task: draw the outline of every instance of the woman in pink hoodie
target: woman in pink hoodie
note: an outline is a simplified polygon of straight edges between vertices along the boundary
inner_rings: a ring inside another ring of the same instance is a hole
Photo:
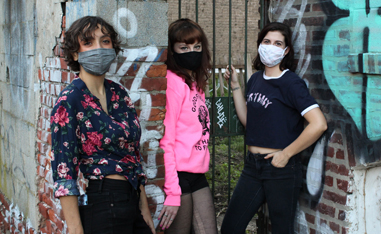
[[[164,151],[165,177],[164,189],[166,196],[163,208],[159,216],[161,228],[167,233],[190,233],[193,228],[196,234],[201,233],[213,234],[217,232],[213,200],[205,174],[209,168],[210,155],[208,149],[208,145],[210,130],[210,123],[208,109],[205,103],[205,96],[204,92],[211,67],[210,60],[210,53],[208,47],[208,42],[204,32],[198,24],[188,19],[180,19],[170,24],[168,35],[168,47],[167,68],[166,115],[164,120],[165,130],[164,136],[160,142],[160,146]]]

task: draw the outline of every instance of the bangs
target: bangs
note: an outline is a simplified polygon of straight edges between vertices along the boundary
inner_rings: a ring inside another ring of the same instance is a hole
[[[110,36],[109,32],[108,31],[102,21],[98,20],[91,20],[84,28],[83,30],[79,32],[79,36],[80,40],[85,41],[87,41],[94,38],[94,33],[99,27],[100,25],[102,33],[105,35]]]
[[[185,27],[181,28],[175,33],[173,42],[183,42],[187,44],[192,44],[196,42],[202,42],[202,34],[197,28],[192,25],[191,27]]]

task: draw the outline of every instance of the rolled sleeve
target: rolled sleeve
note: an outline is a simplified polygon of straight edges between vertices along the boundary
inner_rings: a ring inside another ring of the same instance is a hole
[[[51,116],[52,160],[51,158],[52,174],[54,185],[54,196],[57,197],[73,195],[79,195],[79,189],[77,185],[77,177],[79,168],[78,165],[78,138],[76,134],[76,131],[79,126],[76,117],[75,108],[66,101],[59,101],[53,109]]]

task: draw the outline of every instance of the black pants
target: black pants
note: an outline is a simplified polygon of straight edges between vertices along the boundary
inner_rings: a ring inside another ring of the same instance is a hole
[[[141,214],[139,207],[139,197],[137,192],[128,181],[110,179],[106,179],[100,180],[90,180],[89,185],[86,191],[88,203],[88,205],[83,206],[79,206],[81,219],[85,234],[89,233],[94,234],[118,234],[122,233],[129,234],[152,234],[151,230],[145,222]]]
[[[294,222],[296,207],[302,182],[302,175],[301,164],[298,155],[292,157],[284,168],[277,168],[271,165],[272,158],[268,159],[263,158],[267,155],[253,154],[249,152],[245,161],[245,165],[233,194],[223,221],[221,229],[221,234],[244,234],[247,226],[249,222],[256,213],[261,205],[267,201],[273,234],[294,234]]]

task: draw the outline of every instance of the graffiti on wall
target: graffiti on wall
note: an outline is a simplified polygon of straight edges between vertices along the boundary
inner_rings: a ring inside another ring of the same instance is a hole
[[[145,57],[145,62],[142,64],[133,81],[131,87],[128,91],[133,102],[142,101],[145,107],[141,111],[139,118],[141,122],[142,133],[141,142],[141,146],[148,142],[150,151],[148,153],[147,161],[143,165],[148,179],[154,179],[157,175],[156,155],[159,149],[159,141],[162,137],[162,133],[157,130],[147,130],[147,122],[151,113],[152,101],[151,95],[145,90],[141,88],[141,85],[143,78],[150,67],[161,55],[157,47],[153,46],[146,46],[148,47],[136,48],[124,48],[123,52],[121,55],[127,59],[123,63],[117,70],[117,65],[115,62],[110,68],[109,73],[111,76],[106,78],[113,80],[115,82],[120,84],[121,77],[128,71],[131,66],[134,66],[134,62]],[[117,30],[128,38],[133,38],[137,32],[137,19],[133,12],[132,12],[126,8],[120,8],[114,17],[114,25],[117,25]],[[151,183],[145,187],[147,195],[152,197],[157,206],[153,219],[156,227],[159,222],[157,218],[163,206],[164,198],[164,193],[160,187]],[[120,18],[127,17],[130,23],[129,31],[120,24]]]
[[[353,131],[347,131],[348,134],[353,135],[354,139],[357,143],[354,147],[355,154],[360,163],[368,163],[377,161],[381,159],[380,150],[378,146],[381,142],[381,96],[380,92],[381,82],[381,71],[379,70],[381,58],[381,49],[379,45],[378,39],[380,35],[379,29],[381,25],[381,18],[380,13],[381,2],[369,0],[355,1],[348,1],[334,0],[332,2],[337,9],[348,12],[347,16],[335,19],[329,28],[326,33],[322,50],[322,57],[324,74],[330,88],[338,100],[352,120],[352,124],[357,128]],[[324,9],[328,9],[324,5],[328,3],[322,2]]]

